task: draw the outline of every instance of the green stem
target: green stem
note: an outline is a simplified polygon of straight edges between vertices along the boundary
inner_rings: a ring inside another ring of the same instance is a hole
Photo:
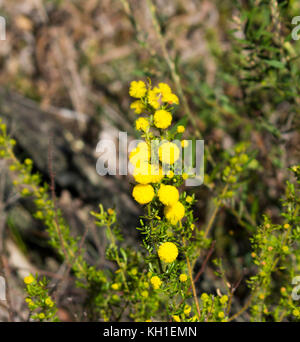
[[[185,252],[186,259],[188,270],[189,276],[191,283],[193,294],[194,299],[197,311],[198,319],[200,321],[201,314],[198,299],[195,284],[193,278],[192,272],[192,268],[190,262],[190,260],[188,256],[187,252]],[[186,245],[184,237],[183,236],[182,242],[183,240],[183,246],[186,247]]]
[[[204,233],[204,238],[208,238],[207,237],[212,227],[217,214],[221,206],[221,200],[219,199],[210,218]],[[228,183],[227,183],[223,190],[221,196],[220,195],[221,199],[225,194],[227,191],[229,186]]]

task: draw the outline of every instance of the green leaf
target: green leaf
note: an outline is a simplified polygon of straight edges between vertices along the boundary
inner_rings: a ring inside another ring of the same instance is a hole
[[[279,61],[275,60],[265,60],[265,63],[275,68],[279,69],[283,69],[285,68],[285,64]]]
[[[123,259],[126,265],[127,263],[127,255],[124,249],[122,247],[120,248],[120,252],[122,255]]]

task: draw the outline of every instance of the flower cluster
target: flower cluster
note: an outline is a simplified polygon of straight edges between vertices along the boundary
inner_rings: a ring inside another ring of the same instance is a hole
[[[178,321],[189,318],[192,308],[184,299],[189,297],[189,290],[191,274],[186,274],[187,266],[185,258],[189,258],[185,244],[190,238],[195,225],[191,207],[194,201],[194,196],[188,196],[184,193],[180,193],[179,188],[189,176],[183,168],[181,157],[184,155],[188,142],[182,139],[182,135],[185,131],[185,127],[181,123],[172,128],[175,105],[180,104],[177,96],[173,94],[169,85],[161,83],[154,87],[141,81],[133,81],[130,87],[129,94],[136,99],[131,105],[137,115],[142,115],[135,122],[136,129],[140,131],[142,140],[137,145],[129,154],[129,160],[133,167],[132,175],[137,184],[133,186],[132,196],[139,204],[147,206],[148,213],[145,217],[147,221],[141,220],[142,226],[141,230],[144,237],[143,241],[146,248],[150,253],[149,262],[150,283],[152,288],[157,294],[166,291],[169,296],[176,298],[179,288],[185,302],[171,309],[173,320]],[[181,255],[186,257],[181,261]]]
[[[43,321],[59,321],[56,315],[57,309],[55,303],[49,295],[47,287],[47,279],[43,278],[39,280],[37,277],[30,274],[24,278],[25,289],[27,294],[27,296],[25,300],[30,311],[30,318],[34,320]]]
[[[130,87],[129,93],[132,97],[140,99],[132,103],[131,108],[134,109],[137,114],[141,114],[144,109],[145,104],[151,106],[155,111],[156,109],[159,113],[159,109],[163,108],[167,105],[179,104],[179,100],[177,96],[173,94],[171,89],[168,84],[164,83],[160,83],[155,87],[153,88],[150,86],[147,87],[143,81],[132,81]],[[166,110],[164,114],[169,114]]]
[[[178,249],[176,245],[174,243],[170,242],[166,242],[159,246],[158,252],[159,258],[166,263],[170,263],[177,259],[178,253]]]
[[[159,277],[157,276],[153,276],[150,281],[151,281],[151,283],[154,289],[158,289],[161,285],[162,283]]]
[[[153,88],[149,84],[148,86],[142,81],[132,81],[130,87],[129,93],[132,97],[140,99],[133,102],[130,107],[132,109],[139,115],[143,113],[147,115],[150,111],[153,115],[151,119],[154,126],[159,129],[164,129],[168,128],[171,124],[172,120],[172,115],[170,111],[172,110],[172,105],[178,105],[179,101],[178,97],[174,94],[168,84],[164,83],[159,83],[159,85]],[[146,131],[149,127],[149,118],[141,117],[136,121],[136,126],[137,130]]]
[[[175,163],[180,160],[181,150],[185,144],[178,145],[170,141],[171,135],[167,130],[170,126],[172,122],[172,105],[179,104],[178,98],[166,83],[160,83],[154,87],[147,85],[142,81],[132,81],[129,92],[132,97],[140,99],[131,103],[131,108],[135,110],[136,114],[145,114],[136,120],[135,126],[137,130],[143,132],[142,136],[146,140],[141,142],[130,152],[129,159],[134,168],[133,173],[133,177],[138,184],[133,188],[132,196],[139,203],[143,205],[152,202],[157,196],[159,200],[164,206],[164,213],[166,218],[171,224],[175,225],[184,217],[185,211],[184,205],[179,200],[180,196],[176,186],[180,185],[180,181],[176,184],[177,179],[174,177]],[[179,125],[176,133],[182,134],[185,130],[185,126]],[[180,180],[185,180],[187,175],[183,174]],[[149,132],[152,127],[154,132]]]

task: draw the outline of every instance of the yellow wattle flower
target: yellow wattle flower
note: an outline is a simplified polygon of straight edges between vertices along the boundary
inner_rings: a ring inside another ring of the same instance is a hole
[[[225,304],[226,304],[228,300],[228,296],[227,295],[223,295],[220,299],[220,303],[224,305]]]
[[[173,94],[171,89],[169,85],[165,83],[159,83],[158,87],[156,91],[159,92],[160,92],[162,101],[170,104],[179,104],[179,100],[177,96],[174,94]]]
[[[160,97],[155,90],[149,90],[148,93],[147,99],[149,104],[155,109],[156,109],[160,108],[161,104]]]
[[[136,166],[133,173],[133,176],[136,182],[142,184],[148,184],[152,182],[151,170],[151,166],[147,161],[146,163],[142,163]]]
[[[165,242],[159,246],[158,253],[159,258],[166,263],[170,263],[176,260],[176,259],[178,255],[178,249],[177,247],[174,243],[170,242]]]
[[[159,183],[162,179],[164,176],[162,168],[159,165],[159,167],[155,165],[151,165],[151,175],[152,179],[151,183]]]
[[[186,140],[182,140],[181,143],[182,148],[186,148],[189,144],[190,143]]]
[[[153,276],[150,280],[150,281],[152,285],[155,290],[159,288],[160,288],[161,284],[162,284],[162,282],[158,276]]]
[[[148,120],[146,118],[140,117],[142,118],[137,119],[135,123],[136,129],[142,131],[146,132],[148,130],[149,126],[150,125]]]
[[[187,275],[185,274],[180,274],[179,279],[181,282],[186,282],[187,280]]]
[[[40,313],[38,316],[40,320],[41,318],[41,320],[45,319],[45,314],[44,313]]]
[[[115,290],[119,290],[120,287],[118,283],[113,283],[111,286],[112,289]]]
[[[142,81],[132,81],[130,85],[129,93],[131,97],[140,98],[146,95],[147,89],[145,83]]]
[[[182,125],[179,125],[177,128],[177,132],[180,133],[184,133],[185,129],[186,128]]]
[[[191,311],[191,306],[187,304],[186,304],[184,308],[184,313],[187,317],[190,313]]]
[[[169,85],[165,83],[162,82],[158,84],[158,88],[160,92],[162,95],[163,96],[167,95],[172,93],[172,91]]]
[[[174,177],[174,172],[171,170],[167,172],[167,176],[170,180],[171,179]]]
[[[137,164],[141,165],[142,163],[147,162],[150,158],[150,150],[146,142],[140,142],[137,146],[137,147],[132,150],[129,155],[129,161],[135,166],[137,166]]]
[[[158,183],[160,182],[163,177],[163,173],[162,168],[155,165],[150,164],[147,162],[143,162],[145,163],[136,164],[136,166],[133,173],[133,176],[136,182],[141,184]]]
[[[185,180],[189,178],[189,175],[187,173],[183,173],[182,176],[183,180]]]
[[[27,276],[24,278],[24,282],[27,286],[28,285],[32,284],[35,280],[35,278],[31,275]]]
[[[145,290],[141,292],[142,297],[147,298],[149,296],[149,292],[146,290]]]
[[[176,203],[179,199],[179,193],[176,187],[175,187],[171,185],[166,185],[162,184],[160,187],[160,189],[158,191],[158,196],[160,201],[165,205],[172,205]]]
[[[178,105],[179,104],[179,100],[178,98],[175,94],[171,93],[169,94],[168,94],[162,97],[163,102],[166,102],[170,104],[174,104]]]
[[[48,297],[47,299],[46,297],[45,303],[46,305],[50,307],[50,308],[54,306],[54,304],[50,297]]]
[[[193,197],[188,195],[186,198],[186,202],[190,204],[193,200]]]
[[[164,213],[166,217],[166,218],[170,223],[174,225],[178,223],[184,216],[185,212],[185,209],[181,202],[176,202],[175,204],[168,206],[167,205],[164,209]]]
[[[137,184],[133,189],[132,195],[137,202],[141,204],[146,204],[152,201],[153,198],[155,194],[154,191],[153,187],[150,185]]]
[[[157,128],[164,129],[168,128],[171,124],[172,120],[172,116],[171,113],[163,109],[159,110],[157,110],[154,115],[154,124]]]
[[[139,100],[132,102],[129,108],[134,109],[134,110],[136,114],[141,114],[146,108],[143,103]]]
[[[164,142],[159,148],[158,152],[160,161],[165,164],[173,164],[179,159],[180,155],[180,151],[178,147],[175,143],[169,142]]]
[[[173,318],[175,322],[181,322],[181,320],[179,316],[177,315],[173,315],[172,318]]]

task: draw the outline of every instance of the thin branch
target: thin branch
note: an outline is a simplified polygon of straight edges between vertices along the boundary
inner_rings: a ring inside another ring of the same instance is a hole
[[[201,267],[194,279],[195,283],[196,283],[205,270],[207,264],[214,250],[216,242],[216,240],[213,240],[211,246]]]
[[[181,84],[181,80],[179,75],[176,70],[176,66],[169,53],[167,49],[165,40],[162,34],[161,30],[156,14],[156,10],[152,0],[147,0],[148,6],[150,10],[152,21],[154,27],[159,41],[161,46],[163,56],[170,70],[171,76],[173,80],[178,94],[183,104],[184,110],[188,116],[192,124],[195,129],[195,133],[197,138],[201,138],[201,135],[194,115],[193,115],[188,103],[186,96],[184,94]]]
[[[49,140],[48,157],[48,167],[50,179],[50,189],[52,198],[54,214],[54,220],[61,245],[65,258],[65,259],[69,266],[73,264],[69,261],[69,256],[66,250],[64,241],[62,235],[59,223],[58,221],[56,204],[55,183],[55,174],[53,170],[53,164],[52,166],[53,160],[52,141],[53,137],[51,135]]]
[[[193,295],[197,311],[198,317],[198,319],[199,321],[201,316],[200,309],[197,294],[194,280],[193,279],[192,269],[191,266],[189,258],[187,252],[184,254],[186,255],[186,259],[188,268],[188,271],[191,283],[192,291],[193,291]],[[183,244],[185,248],[186,246],[185,241],[183,237]]]

